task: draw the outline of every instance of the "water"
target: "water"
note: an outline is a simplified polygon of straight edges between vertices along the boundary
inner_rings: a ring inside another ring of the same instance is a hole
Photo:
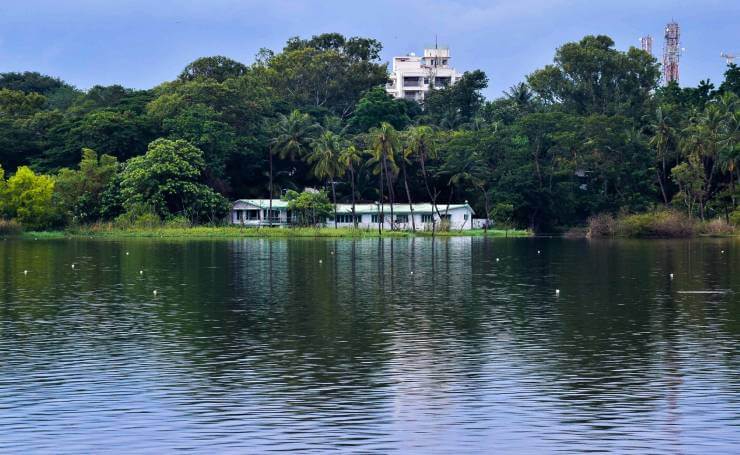
[[[597,451],[668,453],[737,453],[740,438],[740,240],[650,241],[577,241],[554,239],[457,239],[164,241],[160,240],[0,240],[0,453],[47,453],[163,452],[186,448],[202,453],[256,453],[294,450],[437,453],[537,453]],[[709,295],[678,291],[718,291]]]

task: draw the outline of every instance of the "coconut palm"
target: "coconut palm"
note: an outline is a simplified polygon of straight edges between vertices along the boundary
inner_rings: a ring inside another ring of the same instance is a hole
[[[312,142],[311,151],[306,157],[306,161],[312,165],[312,173],[316,178],[326,180],[331,184],[334,209],[334,226],[337,227],[337,206],[335,186],[335,178],[342,176],[345,171],[339,160],[342,147],[342,140],[340,136],[330,131],[324,131],[316,140]]]
[[[273,137],[270,143],[269,158],[269,213],[268,218],[271,227],[272,225],[272,200],[274,195],[273,180],[273,154],[277,154],[280,159],[287,159],[294,161],[308,150],[310,142],[319,129],[319,125],[314,121],[310,115],[302,113],[298,110],[293,110],[289,115],[279,114],[278,119],[273,128]]]
[[[649,141],[650,145],[655,148],[657,161],[662,164],[656,167],[656,175],[664,202],[664,204],[668,205],[668,200],[664,185],[664,180],[667,176],[666,162],[671,148],[675,147],[676,141],[676,133],[672,125],[670,117],[665,114],[661,108],[657,108],[654,120],[648,125],[652,132],[652,136]]]
[[[397,172],[394,158],[400,147],[399,134],[389,122],[384,122],[378,127],[371,129],[370,134],[370,142],[371,146],[370,153],[372,157],[371,162],[378,164],[380,177],[379,181],[380,205],[379,232],[381,231],[384,218],[384,210],[383,206],[384,196],[384,177],[388,187],[390,203],[391,218],[392,222],[394,217],[393,208],[394,198],[392,178]]]
[[[362,159],[361,155],[354,145],[350,145],[342,150],[339,156],[339,163],[345,171],[349,173],[352,194],[351,198],[352,202],[352,216],[354,228],[357,228],[356,207],[356,202],[355,195],[356,197],[355,182],[355,174],[357,167],[361,163]]]
[[[439,217],[440,215],[436,202],[438,191],[429,184],[429,175],[426,166],[427,159],[437,159],[437,154],[434,130],[428,126],[420,126],[409,129],[406,135],[406,148],[409,152],[409,157],[413,157],[418,160],[421,168],[425,187],[428,197]]]

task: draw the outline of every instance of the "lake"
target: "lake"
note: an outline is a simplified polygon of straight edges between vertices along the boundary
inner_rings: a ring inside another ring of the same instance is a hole
[[[296,450],[425,453],[538,453],[595,451],[669,453],[738,453],[740,434],[740,239],[586,241],[561,239],[405,238],[345,240],[284,239],[186,240],[0,240],[0,453],[48,453],[164,452],[187,448],[200,453],[255,453]]]

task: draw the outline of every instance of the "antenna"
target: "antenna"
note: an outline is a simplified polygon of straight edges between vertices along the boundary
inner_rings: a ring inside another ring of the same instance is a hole
[[[735,53],[721,52],[720,57],[725,59],[727,64],[727,65],[734,64],[734,61],[736,57]]]
[[[640,38],[640,45],[641,49],[651,55],[653,55],[652,53],[653,39],[651,35],[647,35]]]
[[[679,61],[682,50],[680,46],[680,26],[673,20],[666,25],[664,38],[665,38],[663,53],[663,74],[666,85],[673,82],[679,83]]]

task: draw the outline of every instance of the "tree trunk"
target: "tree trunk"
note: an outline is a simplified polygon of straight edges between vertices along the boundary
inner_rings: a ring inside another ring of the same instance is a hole
[[[338,221],[337,218],[337,204],[336,200],[335,183],[333,179],[332,180],[331,184],[332,186],[332,190],[334,209],[334,226],[336,230],[337,228]]]
[[[378,229],[379,235],[382,235],[383,215],[384,214],[383,207],[384,202],[383,185],[383,181],[384,175],[382,161],[381,163],[380,170],[379,187],[380,197],[379,204],[379,213],[377,213]]]
[[[358,227],[358,223],[357,223],[355,207],[356,206],[355,197],[355,182],[354,171],[353,167],[350,167],[351,188],[352,192],[352,213],[353,225],[356,230]]]
[[[388,167],[387,162],[386,156],[383,155],[382,165],[385,169],[385,175],[389,194],[390,212],[390,220],[391,230],[395,230],[394,227],[394,206],[393,208],[394,200],[394,195],[392,187],[391,174]]]
[[[488,220],[490,211],[489,206],[489,201],[487,192],[484,186],[481,186],[481,191],[483,192],[484,198],[484,207],[486,212],[485,214],[484,233],[486,233],[487,235],[488,225]],[[472,224],[472,217],[471,220],[471,228],[473,227]]]
[[[428,182],[428,176],[425,165],[425,159],[423,153],[420,156],[420,162],[426,190],[430,200],[430,203],[432,203],[434,211],[436,211],[438,217],[442,217],[436,204],[436,187],[435,190],[435,194],[433,195]],[[433,227],[433,234],[434,232],[434,225]]]
[[[411,221],[412,225],[412,230],[416,233],[414,214],[413,210],[413,206],[409,189],[408,184],[407,173],[405,164],[406,163],[402,164],[402,168],[404,180],[404,184],[408,202],[410,210]]]
[[[269,201],[268,222],[270,227],[272,227],[272,220],[271,216],[272,208],[273,186],[273,159],[272,155],[273,155],[271,148],[269,151]]]
[[[666,194],[661,176],[658,170],[656,168],[656,175],[660,188],[664,202],[664,205],[668,205],[667,195]]]

